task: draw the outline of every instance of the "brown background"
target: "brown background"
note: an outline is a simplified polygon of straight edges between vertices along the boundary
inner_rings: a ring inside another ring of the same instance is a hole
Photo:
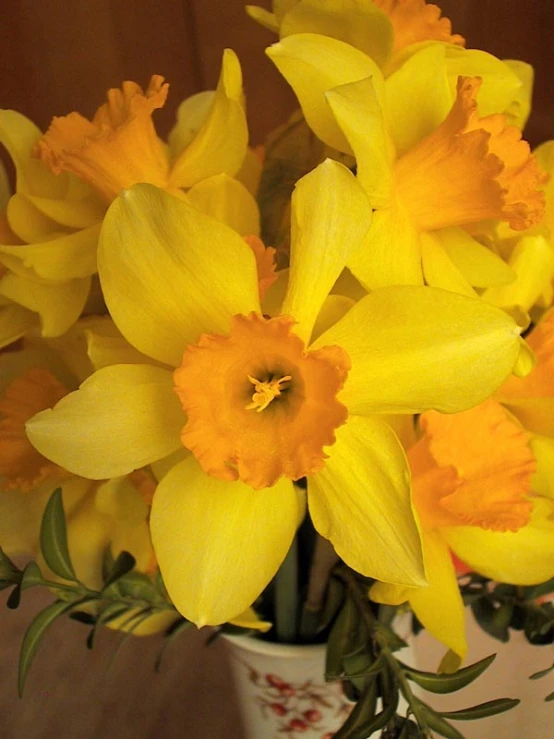
[[[170,129],[178,102],[190,94],[216,85],[223,47],[232,47],[242,60],[253,144],[261,142],[268,131],[282,121],[295,104],[292,95],[262,51],[275,38],[245,17],[242,0],[0,0],[0,106],[15,108],[46,129],[51,117],[76,110],[90,117],[103,100],[107,87],[119,85],[123,79],[133,79],[144,85],[152,73],[162,74],[172,83],[168,107],[158,112],[157,124],[161,134]],[[54,625],[38,655],[22,702],[16,696],[17,654],[25,626],[41,604],[41,595],[27,592],[22,612],[8,612],[0,599],[0,646],[3,654],[0,681],[0,739],[241,739],[242,735],[222,644],[205,649],[201,634],[185,634],[169,652],[161,674],[155,675],[152,668],[160,643],[156,637],[129,641],[112,670],[108,671],[110,657],[120,637],[105,630],[92,654],[85,649],[83,626],[67,621]],[[501,57],[521,58],[536,67],[535,109],[526,134],[533,144],[554,136],[554,91],[552,86],[554,22],[554,0],[443,0],[441,5],[470,46],[484,48]],[[495,736],[491,723],[483,733],[471,736]]]
[[[106,89],[128,78],[145,85],[153,73],[163,74],[171,84],[170,98],[166,108],[156,114],[160,132],[165,133],[171,125],[177,105],[185,96],[216,86],[222,51],[227,46],[237,51],[243,66],[253,144],[260,143],[268,131],[281,122],[294,105],[293,96],[262,50],[276,38],[246,16],[243,0],[0,0],[0,106],[18,109],[45,129],[53,115],[63,115],[74,109],[90,117],[103,100]],[[534,64],[536,71],[535,109],[526,135],[535,144],[554,135],[554,88],[552,83],[554,22],[554,0],[442,0],[441,6],[453,22],[454,30],[466,36],[469,46],[486,49],[500,57],[521,59]],[[269,4],[267,0],[248,0],[254,4]]]

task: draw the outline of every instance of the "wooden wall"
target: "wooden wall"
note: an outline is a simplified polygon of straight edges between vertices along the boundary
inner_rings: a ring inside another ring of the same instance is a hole
[[[252,141],[259,144],[270,129],[281,122],[294,105],[292,94],[262,52],[275,37],[250,20],[244,11],[244,0],[0,0],[0,106],[15,108],[33,119],[41,128],[45,128],[53,115],[62,115],[74,109],[89,116],[104,99],[105,90],[129,78],[145,85],[152,73],[163,74],[171,83],[170,99],[165,110],[157,112],[157,125],[163,134],[171,127],[176,106],[186,95],[215,86],[223,48],[230,47],[237,52],[243,65],[246,91],[251,102],[249,112]],[[502,57],[522,58],[536,67],[536,106],[527,136],[535,143],[554,136],[554,88],[552,84],[554,21],[554,0],[438,0],[446,13],[453,20],[455,30],[466,36],[469,45],[485,49]],[[268,5],[269,0],[258,0],[259,4]]]

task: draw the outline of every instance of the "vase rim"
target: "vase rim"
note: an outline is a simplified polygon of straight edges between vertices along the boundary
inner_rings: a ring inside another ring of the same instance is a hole
[[[240,635],[220,634],[224,639],[234,645],[242,648],[247,651],[258,654],[275,657],[295,659],[301,656],[306,657],[306,656],[315,657],[326,651],[326,644],[322,643],[316,644],[288,644],[266,641],[256,637],[245,635]]]

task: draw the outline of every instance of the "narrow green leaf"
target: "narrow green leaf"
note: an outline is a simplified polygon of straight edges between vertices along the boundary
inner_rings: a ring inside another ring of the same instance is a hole
[[[163,646],[156,659],[155,666],[155,671],[159,672],[161,668],[161,664],[166,651],[180,633],[192,626],[191,622],[184,619],[180,619],[174,624],[172,624],[166,632]]]
[[[510,710],[519,704],[521,700],[515,699],[509,699],[498,699],[483,703],[469,708],[451,712],[441,712],[440,716],[453,720],[475,720],[495,715]]]
[[[61,488],[57,488],[52,494],[47,504],[43,515],[40,534],[41,551],[47,564],[54,573],[65,580],[76,581],[75,573],[71,561],[68,548],[66,523]]]
[[[536,672],[529,676],[529,679],[534,680],[539,679],[546,676],[547,675],[554,669],[554,664],[549,667],[545,669]]]
[[[407,677],[421,687],[431,692],[441,694],[451,693],[461,689],[477,679],[492,663],[497,655],[493,654],[485,658],[454,673],[445,673],[437,674],[418,670],[399,662]]]
[[[362,725],[372,720],[375,715],[377,704],[377,687],[376,682],[372,682],[368,686],[364,694],[360,697],[346,721],[340,729],[334,734],[334,739],[353,739],[355,730]]]
[[[104,584],[104,589],[115,582],[128,573],[134,568],[136,561],[132,554],[125,551],[121,551],[113,563],[110,571],[107,573]]]
[[[429,706],[416,699],[419,707],[418,711],[418,715],[421,715],[428,727],[437,732],[438,734],[446,739],[464,739],[463,735],[454,727],[445,720],[441,715],[436,712]]]
[[[553,701],[554,699],[554,692],[553,692],[546,696],[544,700],[547,702]]]
[[[386,662],[382,654],[376,659],[368,650],[368,646],[365,645],[354,652],[343,657],[344,673],[343,678],[352,682],[357,689],[363,693],[369,680],[375,679],[377,675],[384,667]]]
[[[385,726],[395,716],[398,705],[398,693],[396,696],[396,700],[389,704],[370,721],[358,727],[352,734],[349,739],[366,739],[377,731]]]
[[[37,650],[39,644],[46,631],[57,618],[74,607],[75,603],[69,603],[61,601],[56,601],[40,612],[34,619],[27,630],[24,636],[20,651],[18,684],[19,696],[22,696],[27,675]],[[81,604],[86,601],[80,601]]]
[[[347,654],[353,650],[357,627],[359,623],[359,616],[355,603],[349,598],[347,598],[334,624],[329,636],[326,657],[326,662],[325,673],[330,680],[339,678],[343,672],[343,668],[342,659],[344,654]]]
[[[35,586],[44,584],[44,580],[40,569],[37,563],[32,561],[28,563],[23,572],[21,583],[22,590]]]
[[[474,616],[478,623],[485,632],[497,639],[503,642],[509,641],[509,631],[508,627],[513,610],[513,604],[507,604],[507,609],[503,606],[497,609],[488,598],[484,597],[472,603],[471,608]]]

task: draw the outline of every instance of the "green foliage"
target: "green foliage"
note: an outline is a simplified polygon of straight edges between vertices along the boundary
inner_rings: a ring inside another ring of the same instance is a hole
[[[126,630],[126,637],[130,635],[150,616],[166,611],[175,612],[176,624],[187,625],[186,621],[177,615],[174,607],[168,598],[161,576],[157,575],[153,577],[134,571],[135,559],[129,552],[122,552],[114,559],[110,550],[105,553],[103,561],[103,583],[99,589],[95,590],[78,581],[69,552],[61,489],[57,489],[52,495],[45,509],[41,526],[40,541],[42,554],[48,567],[61,580],[48,580],[42,573],[37,563],[32,561],[21,571],[0,548],[0,589],[14,586],[7,600],[7,607],[14,609],[18,607],[24,590],[38,585],[47,588],[55,597],[54,601],[35,616],[24,636],[20,653],[18,687],[22,696],[28,673],[43,637],[53,623],[62,616],[67,615],[91,627],[87,637],[87,646],[92,649],[98,628],[121,618],[118,628]],[[181,628],[170,632],[175,635]]]

